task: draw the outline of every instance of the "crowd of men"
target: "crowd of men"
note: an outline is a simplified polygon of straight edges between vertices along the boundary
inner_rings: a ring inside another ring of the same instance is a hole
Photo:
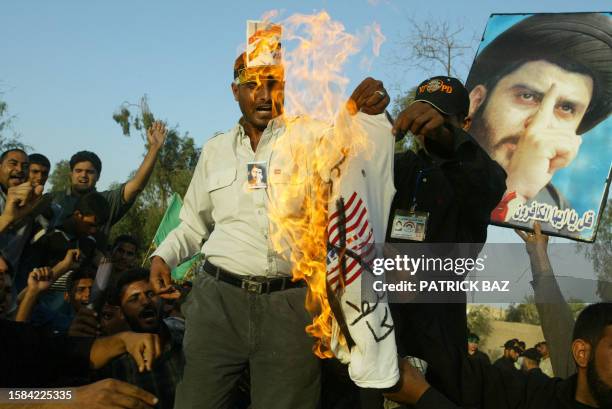
[[[414,302],[390,305],[397,351],[399,374],[373,388],[353,383],[351,370],[336,360],[319,360],[312,351],[313,340],[304,330],[312,319],[305,307],[307,290],[301,282],[291,280],[289,267],[270,240],[269,193],[284,183],[294,183],[292,163],[275,163],[274,148],[286,129],[283,107],[284,77],[282,71],[247,67],[244,53],[234,61],[232,91],[243,115],[231,130],[206,141],[181,210],[181,223],[151,255],[150,270],[139,268],[138,251],[144,245],[126,234],[109,241],[112,227],[125,215],[147,183],[166,135],[164,124],[157,122],[147,131],[148,150],[134,177],[114,189],[100,192],[96,189],[103,163],[94,152],[79,151],[70,158],[70,189],[59,194],[43,195],[51,165],[46,156],[12,148],[0,154],[0,297],[1,311],[0,361],[8,370],[0,371],[0,387],[73,387],[77,402],[87,402],[85,407],[236,408],[381,408],[393,401],[416,408],[612,408],[612,304],[591,304],[563,329],[569,341],[530,348],[516,338],[504,343],[504,356],[494,363],[477,350],[478,336],[468,333],[465,293],[452,293],[452,302],[435,302],[417,295]],[[417,87],[415,100],[389,125],[385,110],[391,100],[381,82],[368,77],[357,86],[346,106],[352,117],[375,124],[392,141],[410,132],[415,136],[415,148],[395,156],[393,182],[397,193],[389,204],[386,242],[398,249],[406,243],[470,243],[469,256],[477,255],[486,239],[491,214],[507,192],[506,171],[470,136],[471,110],[469,92],[459,80],[445,76],[428,78]],[[541,261],[547,247],[537,225],[532,234],[521,233],[532,259],[535,293],[555,290],[552,272]],[[205,256],[193,282],[180,286],[172,282],[171,269],[200,252]],[[576,370],[563,379],[550,377],[546,363],[560,353],[570,356]],[[407,219],[417,224],[416,230],[404,227]],[[448,250],[451,257],[457,256],[452,245]]]

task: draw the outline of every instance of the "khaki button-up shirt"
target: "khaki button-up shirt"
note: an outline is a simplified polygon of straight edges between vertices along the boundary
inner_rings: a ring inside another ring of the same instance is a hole
[[[263,134],[255,151],[251,148],[250,140],[240,123],[228,132],[214,136],[204,146],[186,195],[180,215],[181,224],[169,234],[153,255],[160,256],[171,268],[200,251],[214,265],[240,275],[274,276],[290,274],[290,264],[274,251],[269,235],[270,224],[267,212],[269,189],[248,189],[247,164],[251,162],[265,162],[269,173],[273,144],[285,130],[282,118],[272,120]],[[268,173],[268,184],[274,182]]]

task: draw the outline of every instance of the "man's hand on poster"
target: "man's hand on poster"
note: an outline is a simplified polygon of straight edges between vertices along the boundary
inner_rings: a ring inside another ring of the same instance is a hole
[[[445,118],[440,112],[431,105],[425,102],[414,102],[408,106],[405,110],[400,113],[395,121],[392,131],[393,135],[398,139],[402,137],[409,131],[418,139],[422,146],[425,146],[425,138],[429,138],[437,142],[446,149],[451,149],[453,141],[452,134],[445,125]]]
[[[171,277],[171,269],[161,257],[155,256],[151,259],[150,282],[154,292],[162,298],[168,300],[180,298],[181,294],[172,284]]]
[[[552,274],[552,267],[548,256],[547,249],[549,239],[548,235],[542,233],[540,222],[535,221],[533,227],[533,233],[530,233],[515,229],[515,232],[524,240],[532,265],[532,272],[534,280],[538,279],[546,273]]]
[[[555,106],[556,100],[555,85],[553,84],[543,98],[537,112],[525,122],[525,130],[516,143],[516,147],[507,167],[507,185],[508,191],[514,191],[524,201],[531,199],[549,182],[556,171],[569,165],[578,152],[582,139],[573,129],[558,129],[553,127],[556,121],[555,110],[560,108]]]
[[[390,102],[390,98],[382,82],[369,77],[361,82],[356,88],[347,102],[347,108],[350,114],[353,115],[360,111],[370,115],[377,115],[383,113]]]
[[[541,226],[540,222],[535,221],[533,227],[534,233],[525,232],[521,230],[515,229],[515,231],[521,238],[526,243],[526,247],[529,254],[533,254],[541,252],[546,253],[549,239],[548,235],[542,233]]]

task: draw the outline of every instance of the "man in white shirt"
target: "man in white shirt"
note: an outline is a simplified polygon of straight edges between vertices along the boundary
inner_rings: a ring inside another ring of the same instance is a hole
[[[312,351],[313,341],[304,330],[312,319],[304,307],[306,288],[291,281],[290,264],[276,252],[270,239],[270,224],[267,208],[275,184],[287,183],[285,174],[292,172],[275,163],[273,145],[286,130],[283,115],[284,79],[281,69],[245,67],[243,54],[234,63],[233,94],[241,109],[242,117],[233,129],[210,139],[204,146],[180,214],[181,224],[170,233],[154,254],[151,261],[151,280],[154,290],[164,298],[178,298],[179,294],[171,285],[170,272],[177,264],[201,251],[206,259],[184,308],[186,319],[184,347],[186,362],[183,380],[177,388],[175,408],[227,408],[231,402],[231,391],[242,372],[248,365],[251,377],[251,398],[253,408],[315,408],[319,399],[320,383],[320,364]],[[354,108],[368,114],[381,114],[390,102],[381,82],[367,78],[352,96]],[[268,167],[263,172],[268,175],[267,184],[249,188],[248,175],[254,165]]]

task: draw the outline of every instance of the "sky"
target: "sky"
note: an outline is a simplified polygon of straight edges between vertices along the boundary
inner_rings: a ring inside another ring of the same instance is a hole
[[[113,182],[124,181],[140,163],[145,147],[139,136],[124,137],[119,126],[112,119],[112,113],[124,102],[136,103],[146,93],[153,113],[184,132],[188,131],[200,146],[217,131],[224,131],[233,126],[239,117],[239,111],[230,91],[230,69],[244,42],[246,20],[260,18],[266,11],[279,10],[282,18],[297,13],[311,14],[325,9],[334,20],[342,22],[348,32],[354,33],[375,22],[379,24],[386,39],[379,55],[367,70],[355,60],[347,71],[350,91],[366,76],[382,79],[393,97],[398,89],[407,89],[428,76],[441,72],[433,67],[431,73],[394,64],[392,57],[405,54],[398,42],[410,31],[410,20],[437,19],[466,26],[465,41],[469,40],[474,32],[479,39],[491,13],[583,11],[604,11],[611,9],[609,0],[568,1],[564,0],[464,1],[363,0],[321,1],[235,1],[227,2],[134,0],[130,1],[106,0],[102,2],[13,0],[1,2],[0,11],[0,98],[8,103],[10,114],[14,115],[13,129],[20,134],[23,142],[49,157],[53,164],[83,149],[96,151],[104,163],[98,187],[103,189]]]

